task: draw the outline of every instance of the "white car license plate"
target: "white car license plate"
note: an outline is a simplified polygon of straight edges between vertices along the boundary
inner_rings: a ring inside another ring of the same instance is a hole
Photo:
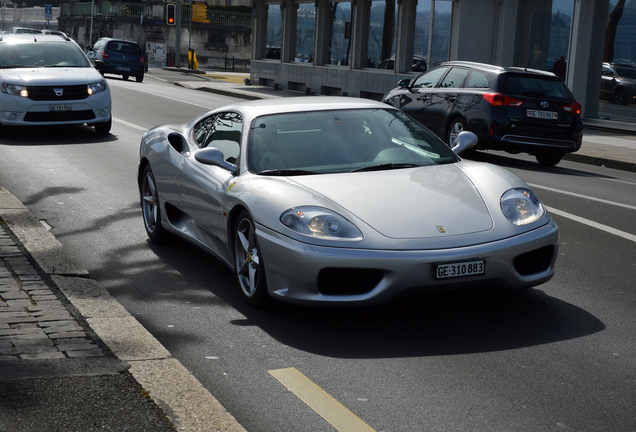
[[[465,276],[481,275],[485,273],[485,260],[476,260],[474,261],[470,261],[447,264],[438,264],[436,267],[436,278],[439,279],[451,278]]]
[[[68,111],[72,111],[72,105],[68,104],[61,104],[59,105],[50,105],[49,107],[49,111],[52,112]]]
[[[548,119],[555,120],[559,117],[557,112],[538,110],[534,110],[528,109],[527,112],[527,116],[529,117],[543,119]]]
[[[117,66],[116,69],[120,71],[129,71],[131,70],[130,67]]]

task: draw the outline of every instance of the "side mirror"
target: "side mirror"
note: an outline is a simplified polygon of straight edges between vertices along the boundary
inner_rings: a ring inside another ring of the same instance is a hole
[[[95,69],[99,70],[104,69],[106,68],[106,64],[101,60],[96,60],[95,59],[94,64]]]
[[[459,133],[454,143],[452,150],[458,155],[462,152],[475,146],[478,142],[478,137],[472,132],[468,131],[464,131]]]
[[[213,147],[209,147],[200,150],[196,152],[194,156],[197,161],[201,163],[206,165],[217,166],[226,170],[230,171],[233,176],[238,172],[238,167],[231,163],[224,160],[224,156],[222,152],[218,149]]]
[[[401,88],[406,88],[408,87],[410,83],[410,79],[403,79],[398,82],[398,86]]]

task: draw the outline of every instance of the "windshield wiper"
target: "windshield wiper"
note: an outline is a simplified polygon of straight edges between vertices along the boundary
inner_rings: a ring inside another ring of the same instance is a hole
[[[388,170],[404,168],[408,168],[422,166],[421,164],[411,163],[385,163],[383,164],[368,166],[352,170],[351,172],[377,171],[384,170]]]
[[[319,174],[318,172],[306,170],[298,169],[274,169],[272,170],[266,170],[256,173],[260,175],[281,176],[305,175]]]

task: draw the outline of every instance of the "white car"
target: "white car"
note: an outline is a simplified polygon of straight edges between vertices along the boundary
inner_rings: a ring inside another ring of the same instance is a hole
[[[478,142],[472,131],[460,134],[452,150],[434,134],[396,108],[369,100],[325,96],[286,98],[239,103],[208,112],[183,125],[169,125],[153,128],[142,137],[138,175],[144,225],[150,240],[161,241],[176,234],[215,255],[235,272],[240,291],[249,304],[259,305],[271,298],[302,304],[374,304],[408,294],[485,287],[513,290],[528,288],[546,282],[553,276],[558,246],[558,227],[524,180],[500,167],[461,159],[457,154]]]
[[[10,126],[65,125],[85,124],[95,127],[98,134],[109,134],[112,125],[111,96],[107,82],[93,66],[78,44],[61,32],[61,34],[0,34],[0,128]]]

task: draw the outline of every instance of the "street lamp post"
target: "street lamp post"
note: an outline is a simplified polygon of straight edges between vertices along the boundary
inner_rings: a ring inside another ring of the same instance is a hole
[[[89,42],[89,46],[92,47],[92,41],[93,25],[94,5],[94,0],[91,0],[91,8],[90,27]]]

